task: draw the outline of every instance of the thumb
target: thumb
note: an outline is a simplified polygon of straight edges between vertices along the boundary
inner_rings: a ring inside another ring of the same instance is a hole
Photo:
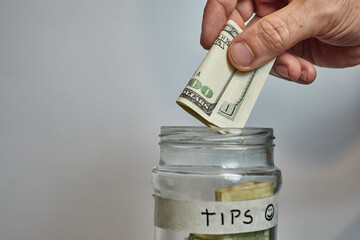
[[[254,69],[264,64],[293,46],[300,41],[313,36],[317,29],[312,29],[319,27],[316,22],[311,25],[313,21],[310,8],[306,7],[306,1],[297,1],[295,0],[285,7],[262,18],[248,27],[232,41],[229,47],[228,54],[229,59],[233,66],[241,70],[246,71]]]

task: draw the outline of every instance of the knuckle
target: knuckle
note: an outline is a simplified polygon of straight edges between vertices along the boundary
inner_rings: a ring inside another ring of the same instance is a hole
[[[266,49],[279,49],[277,50],[282,51],[286,50],[286,43],[289,41],[290,37],[290,33],[288,24],[282,19],[278,17],[274,17],[270,19],[264,18],[260,21],[259,22],[259,31],[258,35],[260,39],[260,41]]]

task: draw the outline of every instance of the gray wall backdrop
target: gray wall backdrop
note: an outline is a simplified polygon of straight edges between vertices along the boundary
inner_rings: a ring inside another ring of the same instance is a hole
[[[161,125],[201,125],[181,109],[174,102],[206,53],[199,45],[200,26],[205,0],[197,1],[148,1],[96,0],[52,1],[0,0],[0,240],[44,240],[153,239],[153,202],[150,181],[152,168],[159,159],[158,134]],[[266,83],[249,120],[248,126],[274,127],[276,136],[276,165],[282,169],[284,183],[281,191],[279,239],[301,240],[305,239],[330,240],[359,239],[360,233],[360,66],[346,69],[330,69],[318,68],[318,79],[311,86],[303,86],[270,77]]]

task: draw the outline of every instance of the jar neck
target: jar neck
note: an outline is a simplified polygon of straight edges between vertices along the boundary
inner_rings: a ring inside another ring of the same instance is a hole
[[[241,168],[253,168],[274,167],[273,153],[274,143],[273,130],[268,128],[223,128],[191,127],[162,127],[160,136],[161,140],[160,143],[161,153],[159,166],[169,167],[174,166],[195,166],[199,167],[204,166],[209,167],[232,168],[236,169]]]

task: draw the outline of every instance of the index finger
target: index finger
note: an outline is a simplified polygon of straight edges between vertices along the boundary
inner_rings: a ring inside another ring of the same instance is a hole
[[[202,30],[200,42],[202,46],[206,49],[210,49],[210,48],[213,43],[230,16],[236,7],[237,0],[208,0],[204,10],[203,20],[202,25]]]

